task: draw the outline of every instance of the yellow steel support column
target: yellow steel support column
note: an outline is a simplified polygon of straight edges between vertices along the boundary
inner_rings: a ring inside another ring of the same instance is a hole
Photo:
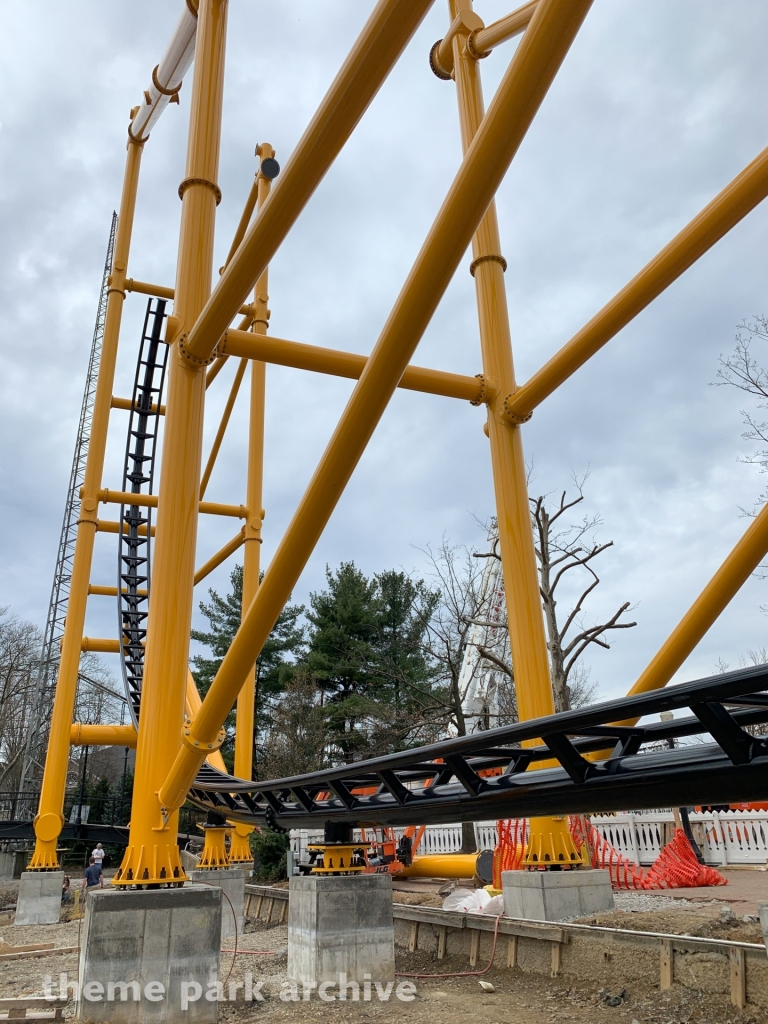
[[[221,123],[227,7],[227,0],[200,0],[185,180],[179,188],[183,203],[173,318],[169,319],[167,339],[171,345],[165,429],[160,478],[156,541],[153,558],[153,587],[149,616],[129,844],[113,884],[124,885],[169,883],[185,879],[177,844],[178,813],[161,820],[156,793],[181,745],[181,738],[188,665],[200,478],[206,366],[187,357],[182,339],[210,295],[216,206],[220,196],[217,180]],[[205,755],[220,745],[220,737],[206,745]]]
[[[213,742],[241,687],[243,679],[259,653],[295,585],[388,404],[432,316],[591,5],[591,0],[542,0],[516,52],[488,112],[456,176],[320,462],[200,709],[190,727],[190,742],[185,743],[158,795],[166,817],[181,805],[203,759],[207,743]],[[282,182],[264,208],[264,213],[274,207]],[[237,263],[247,246],[247,234],[230,267]],[[202,332],[201,337],[221,323],[216,316]]]
[[[266,363],[253,360],[251,368],[251,387],[247,495],[246,503],[250,513],[245,528],[243,587],[242,603],[243,615],[254,598],[259,585],[263,491],[263,471]],[[250,670],[237,699],[234,774],[237,778],[251,779],[253,770],[253,745],[255,721],[256,689],[254,664]],[[265,335],[268,328],[268,270],[264,270],[255,287],[254,298],[255,316],[253,330],[256,335]],[[250,863],[253,859],[248,838],[253,829],[243,824],[236,824],[232,833],[229,856],[232,863]],[[271,180],[260,173],[257,180],[259,209],[270,192]],[[257,153],[261,160],[274,157],[274,149],[267,143],[257,146]]]
[[[526,472],[520,426],[511,424],[502,417],[504,397],[516,388],[504,277],[506,265],[502,255],[495,201],[491,202],[472,240],[472,271],[475,281],[484,376],[489,386],[488,425],[498,524],[518,712],[521,722],[555,713],[529,505]],[[463,151],[466,155],[483,120],[484,108],[478,60],[468,53],[467,37],[476,27],[477,18],[472,13],[472,0],[448,0],[452,25],[462,25],[453,37],[453,63],[457,92]],[[528,852],[531,862],[577,863],[579,859],[564,818],[531,819]],[[548,851],[539,858],[539,847]]]
[[[125,292],[124,287],[132,232],[143,143],[129,140],[105,319],[104,332],[87,459],[67,612],[38,813],[34,822],[36,841],[34,853],[28,866],[30,870],[49,870],[58,868],[56,844],[64,822],[62,814],[66,783],[70,744],[70,730],[73,716],[94,544],[97,527],[98,493],[101,486],[120,328]]]

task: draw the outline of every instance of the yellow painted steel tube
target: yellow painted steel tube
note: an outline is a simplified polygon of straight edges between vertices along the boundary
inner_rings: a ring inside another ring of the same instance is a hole
[[[539,0],[530,0],[509,14],[481,29],[473,36],[472,45],[477,53],[484,53],[523,32],[530,22],[538,6]]]
[[[629,696],[665,686],[684,662],[757,567],[768,552],[768,505],[764,505],[730,553],[635,683],[628,692]]]
[[[161,821],[156,793],[181,746],[194,583],[194,558],[198,515],[205,380],[205,367],[190,360],[183,352],[180,339],[205,305],[211,285],[223,92],[227,0],[200,0],[185,179],[184,183],[174,313],[168,324],[170,351],[164,439],[160,475],[157,532],[153,555],[153,579],[147,629],[140,726],[137,750],[129,843],[113,885],[156,884],[185,878],[176,841],[178,814]]]
[[[512,656],[515,667],[515,687],[520,721],[553,714],[554,706],[527,487],[526,469],[520,429],[502,419],[504,396],[516,388],[500,239],[495,203],[491,201],[472,240],[472,251],[484,376],[500,385],[488,404],[488,428]],[[483,120],[484,110],[479,66],[466,52],[466,33],[457,33],[452,42],[463,153],[468,152]],[[450,10],[455,22],[461,16],[468,21],[472,4],[467,0],[450,0]]]
[[[187,673],[185,692],[185,712],[187,717],[191,719],[200,709],[202,702],[193,675],[188,668]],[[208,754],[205,759],[212,767],[216,768],[226,774],[228,770],[219,749]]]
[[[214,381],[230,357],[225,354],[217,356],[208,368],[206,375],[206,390]],[[237,330],[246,331],[250,328],[254,317],[251,315],[244,317],[238,326]]]
[[[107,489],[101,489],[98,493],[99,501],[106,504],[121,504],[155,508],[159,507],[158,495],[135,494],[131,492],[124,492]],[[246,518],[248,509],[244,506],[200,501],[197,508],[201,514],[210,514],[228,517]]]
[[[220,352],[275,364],[358,380],[365,367],[367,356],[331,349],[230,329],[225,334],[219,347]],[[484,393],[483,384],[478,378],[415,366],[407,366],[398,385],[400,388],[451,397],[479,403]]]
[[[500,384],[488,403],[488,429],[512,657],[515,668],[515,690],[520,721],[554,714],[555,710],[530,513],[525,462],[520,428],[504,419],[503,397],[516,388],[500,240],[495,204],[491,202],[473,239],[472,248],[484,376]],[[463,150],[466,154],[480,126],[484,114],[479,64],[470,54],[465,30],[454,35],[452,46]],[[536,837],[547,834],[547,847],[556,849],[558,865],[579,860],[565,818],[532,819],[530,850],[541,845]],[[449,0],[449,9],[455,25],[460,20],[471,26],[471,0]]]
[[[127,279],[125,282],[124,290],[170,300],[174,300],[175,293],[175,289],[168,287],[140,281],[133,279]],[[252,316],[253,310],[251,304],[245,303],[235,312],[248,317]]]
[[[97,531],[105,533],[116,534],[120,533],[120,523],[116,521],[99,519],[97,522]],[[146,536],[147,530],[145,525],[141,525],[138,530],[138,536]],[[130,528],[127,523],[123,523],[123,533],[128,533]],[[151,536],[155,536],[156,532],[156,528],[153,524],[151,528]]]
[[[135,748],[137,741],[137,732],[133,725],[98,725],[75,723],[71,725],[70,740],[71,745],[116,746]]]
[[[554,356],[506,401],[508,414],[512,420],[524,420],[542,402],[752,210],[768,196],[768,146],[717,196]]]
[[[194,586],[198,584],[212,572],[216,568],[221,564],[243,544],[245,537],[245,526],[236,535],[195,572],[194,579]]]
[[[312,120],[282,172],[268,200],[251,226],[189,335],[188,350],[195,359],[208,359],[235,312],[245,300],[361,118],[434,0],[379,0]]]
[[[249,509],[249,516],[245,526],[242,601],[241,616],[244,616],[258,589],[260,578],[260,558],[262,539],[264,446],[266,387],[266,367],[264,362],[252,360],[251,367],[246,504]],[[255,719],[256,687],[255,663],[251,663],[237,698],[234,773],[238,778],[251,780],[253,772],[253,754]],[[266,268],[255,286],[253,301],[255,310],[253,330],[256,336],[266,336],[268,325],[268,271]],[[233,838],[237,860],[250,857],[246,829],[240,825]],[[259,209],[263,207],[270,193],[271,181],[259,173],[255,180]],[[274,149],[267,143],[259,145],[257,152],[260,160],[274,157]],[[237,234],[230,255],[237,247]],[[247,222],[241,222],[244,233]]]
[[[113,396],[111,402],[111,407],[114,408],[130,411],[137,408],[136,404],[129,399]],[[150,412],[154,413],[158,410],[157,403],[152,403]],[[159,415],[165,415],[165,406],[161,404],[159,408]]]
[[[103,653],[120,653],[120,643],[118,639],[104,638],[98,638],[83,636],[80,642],[80,649],[82,652]]]
[[[97,524],[98,494],[102,478],[123,304],[125,297],[124,285],[132,232],[142,150],[141,145],[129,141],[106,309],[102,347],[85,472],[80,517],[75,548],[66,620],[38,812],[35,821],[36,846],[28,869],[57,869],[56,841],[64,822],[62,814],[69,758],[70,730],[74,709],[80,658],[80,649],[85,619],[88,589]]]
[[[442,878],[473,878],[477,873],[477,861],[480,854],[476,853],[467,854],[456,853],[452,854],[438,854],[419,856],[414,859],[411,865],[398,872],[397,877],[402,878],[423,877]]]
[[[190,738],[212,743],[240,688],[243,678],[260,651],[324,529],[433,314],[575,36],[592,0],[544,0],[515,54],[483,122],[463,162],[312,479],[191,728]],[[160,791],[160,800],[166,809],[180,806],[200,764],[202,754],[185,743]],[[260,223],[277,193],[277,187],[256,222]]]
[[[200,489],[200,500],[203,498],[221,446],[247,366],[247,359],[242,359],[236,371],[230,391],[209,455],[206,465],[201,478]]]

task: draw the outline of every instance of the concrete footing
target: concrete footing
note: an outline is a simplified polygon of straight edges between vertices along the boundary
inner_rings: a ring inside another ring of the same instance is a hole
[[[14,925],[31,925],[59,923],[64,875],[64,871],[26,871],[21,874]]]
[[[520,919],[543,921],[562,921],[615,909],[609,870],[604,869],[575,869],[563,871],[502,871],[502,884],[505,916]]]
[[[79,965],[80,988],[76,1014],[79,1019],[116,1024],[173,1024],[184,1021],[194,1024],[214,1024],[217,1018],[216,987],[220,960],[221,889],[207,885],[188,884],[181,888],[146,890],[94,889],[87,896]]]
[[[303,985],[337,984],[394,981],[394,939],[391,877],[387,875],[356,874],[344,876],[295,876],[289,881],[288,978]]]
[[[232,938],[236,935],[243,935],[244,928],[245,871],[241,868],[231,868],[207,869],[194,869],[188,873],[191,881],[203,884],[210,884],[220,887],[223,893],[221,919],[221,939]]]

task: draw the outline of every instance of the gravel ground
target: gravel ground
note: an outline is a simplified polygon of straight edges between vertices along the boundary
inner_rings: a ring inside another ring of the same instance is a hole
[[[227,1002],[220,1004],[219,1017],[223,1024],[238,1024],[254,1018],[282,1024],[353,1024],[555,1024],[768,1024],[768,1015],[752,1007],[739,1013],[724,996],[691,992],[677,988],[661,993],[654,983],[622,992],[601,990],[592,983],[561,982],[515,970],[492,968],[481,977],[445,977],[468,970],[466,956],[449,956],[439,962],[432,953],[396,951],[398,972],[436,974],[442,977],[413,979],[416,989],[415,998],[404,1002],[392,994],[388,1001],[371,1000],[323,1002],[319,999],[292,1001],[287,981],[287,925],[269,926],[251,919],[238,941],[238,956],[222,952],[220,978],[226,989],[233,982],[241,994],[249,971],[264,997],[259,1003]],[[698,935],[758,942],[759,929],[734,918],[735,924],[721,919],[722,901],[691,901],[639,893],[619,893],[616,912],[588,920],[617,927]],[[1,997],[42,994],[46,976],[56,978],[65,971],[71,980],[77,977],[77,953],[0,963],[0,993]],[[52,926],[0,926],[0,936],[12,944],[54,942],[58,946],[77,945],[80,922],[73,921]],[[398,893],[410,903],[440,906],[443,899],[428,893]],[[70,1002],[64,1016],[72,1017],[75,1009]],[[481,987],[480,980],[493,986],[492,992]],[[2,889],[0,899],[16,895]]]

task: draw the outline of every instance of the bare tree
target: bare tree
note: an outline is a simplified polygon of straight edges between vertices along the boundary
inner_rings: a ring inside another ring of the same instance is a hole
[[[0,608],[0,789],[13,790],[17,789],[26,739],[32,717],[37,665],[42,641],[41,633],[34,624],[24,621],[9,613],[8,608]]]
[[[468,690],[478,672],[482,671],[484,661],[499,669],[507,681],[500,701],[507,709],[509,722],[517,721],[517,716],[509,654],[506,620],[493,621],[491,635],[496,634],[491,643],[478,647],[479,658],[474,665],[473,674],[461,677],[473,626],[489,621],[490,597],[482,592],[484,565],[478,559],[478,554],[470,548],[452,545],[444,537],[437,551],[428,546],[424,551],[431,566],[430,576],[441,596],[429,622],[427,633],[428,654],[438,667],[443,688],[432,693],[435,711],[443,717],[444,727],[453,729],[457,735],[465,735],[467,731],[465,704]],[[493,726],[506,723],[494,721]]]
[[[564,490],[557,503],[549,506],[544,495],[530,501],[540,579],[540,589],[547,633],[553,691],[556,710],[560,712],[587,702],[592,693],[588,691],[588,672],[577,670],[577,662],[592,643],[607,650],[611,647],[605,636],[612,630],[632,628],[637,623],[619,621],[631,605],[627,601],[607,620],[585,626],[583,605],[601,581],[593,565],[597,557],[613,545],[612,541],[598,543],[595,532],[602,522],[599,515],[585,516],[577,522],[566,523],[568,513],[584,501],[583,478],[573,480],[578,494],[570,499]],[[556,591],[572,573],[586,574],[586,584],[562,622],[558,618]]]
[[[760,412],[754,414],[745,408],[740,411],[746,428],[742,435],[743,439],[756,443],[758,448],[741,459],[744,463],[757,465],[763,473],[768,471],[768,421],[762,419],[761,413],[768,408],[768,372],[753,355],[752,344],[756,339],[768,342],[768,317],[757,317],[751,322],[745,320],[740,324],[733,353],[725,359],[721,354],[719,360],[720,366],[714,386],[733,386],[757,399],[756,407]],[[763,504],[768,494],[764,493],[757,504]]]

